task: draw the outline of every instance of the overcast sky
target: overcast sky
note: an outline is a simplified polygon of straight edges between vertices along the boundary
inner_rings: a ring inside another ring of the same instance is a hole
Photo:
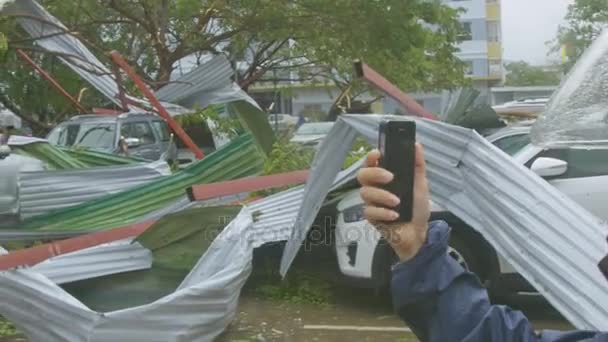
[[[508,61],[512,61],[523,60],[533,64],[546,64],[549,59],[547,55],[549,48],[544,43],[555,38],[559,23],[563,23],[567,10],[567,6],[574,0],[502,0],[502,23],[503,27],[504,59]],[[553,59],[560,58],[554,56]]]

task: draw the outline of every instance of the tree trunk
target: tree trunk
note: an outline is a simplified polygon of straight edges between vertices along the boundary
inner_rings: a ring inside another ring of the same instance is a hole
[[[156,91],[165,85],[170,82],[171,76],[173,69],[173,63],[163,58],[160,58],[158,74],[155,81],[156,81],[153,87]]]

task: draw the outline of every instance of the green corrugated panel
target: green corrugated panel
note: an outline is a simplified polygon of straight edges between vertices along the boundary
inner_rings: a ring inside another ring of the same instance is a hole
[[[110,166],[131,164],[141,162],[147,162],[143,159],[125,157],[83,149],[74,149],[54,146],[50,144],[41,142],[24,145],[16,147],[16,153],[32,157],[40,160],[46,164],[48,169],[53,170],[78,169],[101,166]]]
[[[248,176],[259,174],[263,168],[264,156],[253,141],[251,134],[246,134],[234,140],[217,151],[207,156],[203,160],[192,165],[181,171],[157,181],[130,189],[121,193],[107,196],[66,209],[35,217],[25,222],[23,226],[28,229],[70,230],[88,230],[105,229],[129,224],[146,214],[166,206],[178,199],[185,194],[185,189],[193,185],[236,179]]]
[[[59,149],[67,154],[84,163],[89,167],[106,166],[124,165],[145,162],[150,162],[144,159],[132,157],[127,157],[111,154],[84,149],[59,147]]]
[[[35,143],[23,145],[16,148],[16,153],[32,157],[40,160],[46,164],[48,169],[53,170],[76,169],[84,168],[88,167],[87,164],[73,157],[69,154],[47,143]]]
[[[192,208],[168,215],[162,218],[136,239],[139,242],[154,253],[154,266],[159,266],[164,268],[181,270],[187,273],[193,268],[197,261],[215,238],[238,214],[242,206],[217,206],[211,207]]]
[[[253,134],[257,144],[266,155],[270,155],[274,143],[276,139],[275,134],[268,121],[267,114],[245,101],[236,101],[229,104],[229,107],[235,111],[244,127]]]
[[[150,303],[174,291],[204,253],[216,237],[237,214],[241,210],[241,206],[220,206],[216,207],[193,208],[169,215],[162,218],[139,237],[137,241],[152,251],[154,262],[151,269],[107,276],[63,285],[66,290],[92,309],[100,311],[112,311]]]

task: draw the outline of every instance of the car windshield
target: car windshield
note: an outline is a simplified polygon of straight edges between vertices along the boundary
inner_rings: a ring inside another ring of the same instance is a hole
[[[515,154],[521,150],[530,143],[530,135],[526,133],[524,134],[520,134],[503,137],[491,142],[496,146],[504,152],[511,156],[515,155]]]
[[[152,121],[153,125],[159,136],[161,141],[169,141],[171,136],[166,123],[163,121]]]
[[[303,124],[296,132],[297,135],[318,135],[327,134],[331,129],[334,123],[335,122],[323,122],[319,123],[313,123]]]
[[[94,149],[110,149],[114,147],[116,125],[112,123],[80,123],[80,129],[74,143],[74,145],[86,147]]]

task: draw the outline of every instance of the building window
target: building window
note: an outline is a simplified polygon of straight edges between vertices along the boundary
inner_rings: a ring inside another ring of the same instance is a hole
[[[463,22],[462,24],[462,28],[459,35],[459,39],[463,41],[473,40],[472,39],[472,27],[470,22]]]
[[[502,61],[500,60],[489,60],[489,73],[490,77],[502,77],[503,72],[502,71]]]
[[[472,76],[474,73],[474,65],[473,61],[463,61],[465,65],[464,66],[464,74],[467,76]]]
[[[501,41],[501,37],[500,26],[498,22],[495,21],[491,21],[487,23],[488,41],[491,42],[499,42]]]

